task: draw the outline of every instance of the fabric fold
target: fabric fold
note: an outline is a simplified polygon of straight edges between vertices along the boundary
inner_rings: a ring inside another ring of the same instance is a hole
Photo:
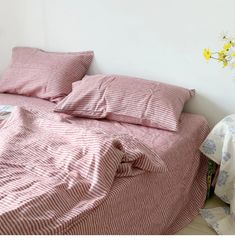
[[[57,114],[41,112],[17,107],[8,119],[0,123],[0,234],[63,234],[64,228],[72,225],[74,221],[78,223],[103,201],[109,192],[116,177],[136,176],[144,172],[157,172],[162,173],[167,171],[167,166],[158,155],[145,145],[136,139],[128,135],[111,134],[96,128],[83,128],[71,123],[64,118]]]

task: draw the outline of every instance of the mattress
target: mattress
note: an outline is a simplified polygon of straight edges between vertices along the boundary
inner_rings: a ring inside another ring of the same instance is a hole
[[[208,134],[209,130],[207,122],[204,117],[195,114],[183,113],[181,117],[180,127],[178,132],[170,132],[153,128],[112,121],[102,120],[83,119],[71,117],[67,117],[69,121],[81,127],[97,127],[111,133],[122,134],[128,134],[143,142],[149,147],[155,151],[167,165],[168,169],[168,173],[145,173],[132,177],[119,177],[115,178],[112,188],[104,201],[85,217],[81,220],[74,222],[63,230],[63,234],[173,234],[188,224],[199,213],[199,209],[204,205],[206,195],[207,187],[206,177],[207,173],[207,164],[206,159],[199,151],[199,147]],[[45,111],[49,113],[53,111],[55,104],[40,99],[7,94],[0,94],[0,105],[7,104],[21,106]]]

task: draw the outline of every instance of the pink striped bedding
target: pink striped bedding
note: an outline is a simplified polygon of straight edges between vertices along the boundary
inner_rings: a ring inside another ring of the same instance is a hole
[[[160,82],[147,80],[139,78],[119,75],[105,75],[100,74],[96,75],[87,75],[80,81],[73,83],[72,92],[56,105],[55,111],[61,113],[66,113],[74,116],[97,119],[105,119],[134,124],[139,124],[144,126],[153,127],[166,130],[174,131],[178,131],[179,120],[185,103],[195,95],[195,90],[191,90],[181,87]]]
[[[35,120],[41,119],[51,121],[52,117],[58,120],[53,124],[59,126],[67,125],[77,130],[85,130],[89,134],[102,130],[100,138],[108,134],[112,137],[118,137],[118,141],[133,155],[133,151],[126,142],[125,138],[133,140],[136,153],[143,149],[149,170],[153,169],[152,165],[158,164],[155,172],[141,172],[132,176],[132,172],[136,172],[129,163],[125,164],[122,169],[115,173],[117,166],[113,170],[113,162],[120,165],[120,159],[115,160],[108,157],[105,159],[111,167],[113,179],[95,181],[108,184],[102,191],[106,191],[104,197],[96,192],[91,195],[98,199],[91,203],[87,202],[82,203],[81,192],[88,196],[86,188],[81,189],[82,184],[78,184],[78,191],[68,189],[74,186],[77,180],[66,186],[61,180],[61,186],[53,187],[56,176],[48,173],[41,177],[40,184],[44,184],[50,192],[46,192],[40,195],[45,199],[36,199],[33,193],[30,199],[25,201],[27,205],[15,202],[13,195],[19,193],[26,196],[27,192],[34,187],[37,182],[28,187],[23,185],[29,181],[26,175],[21,173],[9,173],[22,167],[14,166],[9,169],[1,169],[1,177],[4,172],[11,174],[12,183],[17,184],[17,177],[22,177],[24,183],[16,185],[22,188],[14,191],[5,206],[0,206],[0,225],[6,226],[6,216],[11,226],[10,230],[2,230],[1,233],[10,233],[43,234],[173,234],[186,225],[197,215],[204,203],[207,187],[206,183],[207,163],[198,148],[208,133],[208,126],[206,121],[202,116],[183,113],[181,119],[178,132],[170,132],[147,127],[112,121],[102,120],[102,121],[69,117],[58,118],[52,113],[54,105],[47,101],[12,95],[0,94],[0,104],[8,104],[33,107],[41,112],[33,112],[35,123],[30,121],[29,117],[25,117],[26,127],[33,125],[39,126],[44,123]],[[44,167],[41,163],[43,158],[32,157],[36,159],[36,164],[28,161],[28,169],[40,174]],[[49,203],[52,193],[60,202]],[[61,157],[60,162],[68,169],[72,166],[66,166],[67,159]],[[57,151],[48,146],[46,150],[56,156]],[[6,176],[0,179],[0,189],[6,179],[10,179]],[[46,127],[49,133],[55,131],[52,125]],[[11,163],[11,151],[4,154]],[[22,213],[13,206],[23,206]],[[5,147],[7,143],[0,138],[1,144]],[[73,142],[72,136],[67,138],[67,142]],[[51,160],[49,159],[44,165],[49,167]],[[80,173],[79,161],[73,165],[78,167]],[[79,202],[83,208],[76,210]],[[93,145],[97,146],[99,142],[95,139]],[[38,128],[37,134],[40,138],[41,133]],[[19,109],[15,117],[23,111]],[[62,149],[62,154],[66,154],[66,149]],[[167,171],[161,169],[166,164]],[[102,167],[107,165],[100,160]],[[102,175],[108,174],[104,171],[100,171]],[[40,116],[45,110],[47,114]],[[101,143],[106,141],[102,138]],[[120,176],[116,174],[126,174]],[[38,218],[37,223],[34,218]],[[9,138],[13,136],[8,134]],[[142,167],[144,171],[146,166]],[[4,199],[3,195],[0,200]],[[20,134],[17,138],[21,138]]]
[[[1,186],[0,191],[1,197],[0,224],[0,233],[5,234],[62,234],[65,228],[72,225],[73,221],[79,222],[91,210],[98,206],[107,195],[112,186],[115,177],[126,177],[138,175],[145,171],[152,172],[167,172],[167,167],[158,155],[139,141],[127,135],[115,135],[106,133],[98,129],[89,129],[69,123],[55,115],[36,111],[29,111],[22,108],[17,108],[10,117],[2,122],[0,126],[0,166],[2,171],[0,177]]]
[[[12,55],[11,62],[0,79],[0,92],[3,93],[19,94],[32,97],[36,97],[56,102],[61,100],[72,91],[72,83],[82,79],[85,74],[86,74],[91,63],[94,55],[93,51],[77,52],[65,53],[67,52],[48,52],[37,48],[25,47],[16,47],[12,49]]]

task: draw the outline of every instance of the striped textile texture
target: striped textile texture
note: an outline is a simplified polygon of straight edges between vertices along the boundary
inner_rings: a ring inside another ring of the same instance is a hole
[[[33,97],[29,97],[21,95],[14,94],[0,93],[0,105],[9,105],[16,106],[25,107],[38,110],[50,112],[52,113],[55,107],[55,103],[51,102],[47,100],[42,99]]]
[[[107,119],[136,124],[173,131],[177,131],[178,129],[180,116],[182,112],[185,102],[189,100],[195,94],[195,90],[190,90],[180,87],[163,83],[131,77],[116,75],[95,75],[91,76],[85,76],[81,82],[77,82],[73,84],[73,90],[67,97],[57,104],[55,111],[81,117],[100,119],[106,118]]]
[[[114,179],[132,177],[145,173],[167,173],[167,166],[159,156],[144,144],[127,134],[119,135],[110,134],[100,129],[80,127],[71,123],[55,114],[16,108],[8,119],[4,120],[0,125],[0,234],[64,234],[74,223],[78,223],[91,213],[105,200],[111,189]]]
[[[12,58],[11,63],[3,75],[0,81],[0,92],[4,93],[19,94],[27,96],[37,97],[49,100],[53,102],[58,102],[72,91],[72,83],[82,79],[87,72],[93,58],[93,53],[92,51],[72,53],[67,53],[47,52],[40,49],[27,47],[15,47],[12,51]]]
[[[100,129],[107,133],[111,133],[117,135],[129,135],[139,140],[156,152],[168,167],[168,172],[146,172],[136,176],[126,177],[116,177],[109,192],[99,205],[82,219],[75,220],[68,226],[64,229],[63,234],[75,235],[82,234],[114,234],[118,235],[143,234],[147,235],[152,234],[174,234],[188,224],[193,218],[199,214],[199,209],[203,207],[207,191],[207,159],[200,153],[199,148],[209,133],[209,129],[207,121],[200,115],[186,113],[182,113],[179,125],[178,132],[169,132],[164,130],[126,123],[117,122],[104,119],[100,120],[82,118],[67,116],[66,121],[80,127],[88,129],[93,128]],[[17,105],[44,111],[48,113],[53,113],[54,103],[44,100],[36,98],[0,93],[0,105]],[[44,205],[44,201],[35,200],[35,203]],[[46,211],[46,215],[52,213],[54,209]]]

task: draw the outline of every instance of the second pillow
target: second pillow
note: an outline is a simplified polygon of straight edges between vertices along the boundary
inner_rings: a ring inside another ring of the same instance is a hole
[[[56,105],[55,111],[72,115],[74,116],[101,119],[105,118],[111,120],[136,124],[173,131],[177,131],[179,123],[180,116],[186,101],[190,99],[195,93],[195,91],[172,85],[154,81],[150,81],[138,78],[118,75],[96,75],[90,76],[86,75],[82,81],[73,83],[73,89],[71,93]]]

